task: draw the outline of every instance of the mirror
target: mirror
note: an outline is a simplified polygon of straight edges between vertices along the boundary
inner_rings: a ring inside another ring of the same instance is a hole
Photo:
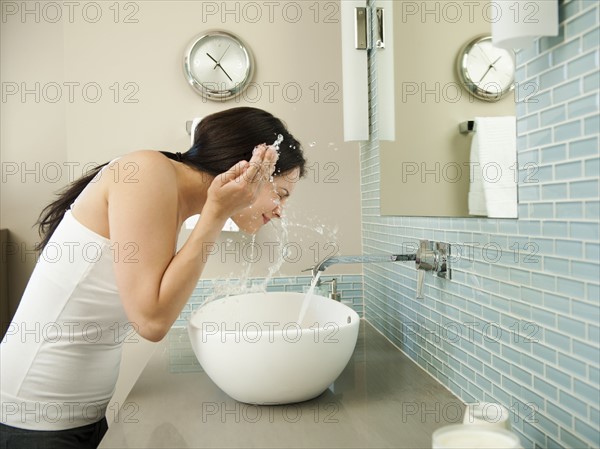
[[[381,191],[381,215],[465,217],[480,216],[516,218],[517,199],[516,130],[505,122],[516,115],[515,90],[494,103],[476,98],[461,85],[457,72],[457,57],[463,46],[478,36],[491,33],[491,12],[486,3],[465,1],[437,1],[418,2],[401,0],[381,2],[385,9],[386,23],[386,48],[377,52],[379,121],[391,120],[394,136],[380,135]],[[474,120],[477,116],[485,119],[485,132],[460,133],[458,126]],[[472,151],[489,162],[480,164],[471,157]],[[508,167],[497,165],[503,159],[514,161]],[[483,176],[481,185],[474,181],[479,174]],[[393,80],[385,81],[392,69]],[[476,141],[480,148],[471,148]],[[507,203],[497,203],[508,199]]]

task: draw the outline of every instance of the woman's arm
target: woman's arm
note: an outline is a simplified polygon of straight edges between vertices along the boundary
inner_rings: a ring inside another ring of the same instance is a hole
[[[250,163],[241,162],[227,172],[215,178],[210,186],[200,219],[180,251],[174,254],[177,235],[177,185],[174,170],[167,160],[149,153],[140,154],[135,161],[138,166],[135,182],[127,182],[123,179],[113,183],[109,189],[108,208],[110,235],[115,257],[114,265],[117,284],[127,316],[142,337],[152,341],[158,341],[162,339],[178,316],[195,287],[207,261],[208,257],[227,219],[236,212],[251,204],[255,199],[257,190],[264,181],[265,173],[271,174],[274,163],[273,151],[263,148],[255,153]],[[128,159],[124,158],[118,162],[126,165]]]

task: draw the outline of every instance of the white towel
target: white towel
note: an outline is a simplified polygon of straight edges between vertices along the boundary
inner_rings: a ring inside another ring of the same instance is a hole
[[[191,139],[191,144],[193,147],[194,142],[195,132],[197,125],[201,122],[202,118],[198,117],[197,117],[192,120],[191,131],[190,130]]]
[[[475,133],[472,140],[470,165],[471,169],[470,187],[468,201],[470,214],[485,216],[492,218],[517,218],[517,177],[518,169],[516,161],[516,121],[514,116],[506,116],[504,117],[475,117]]]

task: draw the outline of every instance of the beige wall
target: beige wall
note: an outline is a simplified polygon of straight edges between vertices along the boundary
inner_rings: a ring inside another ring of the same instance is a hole
[[[30,14],[8,14],[8,3],[22,7],[22,2],[2,2],[4,14],[1,33],[1,78],[4,95],[1,106],[1,154],[3,171],[0,227],[9,229],[19,248],[10,260],[10,294],[13,301],[19,298],[36,260],[31,250],[38,239],[33,225],[42,207],[52,199],[53,193],[84,172],[84,163],[101,162],[138,149],[161,149],[184,152],[189,145],[184,122],[227,108],[244,105],[264,108],[285,120],[294,134],[302,141],[311,167],[288,204],[290,249],[301,249],[300,258],[290,253],[290,260],[281,267],[280,275],[294,275],[331,251],[326,244],[335,238],[341,254],[352,254],[361,252],[358,144],[343,142],[342,130],[340,24],[335,2],[321,2],[316,10],[313,2],[252,2],[259,9],[246,7],[249,2],[144,1],[120,3],[118,18],[112,2],[100,2],[102,16],[96,21],[97,10],[81,1],[72,10],[63,5],[61,20],[55,21],[57,10],[44,2],[29,2]],[[195,35],[212,28],[227,30],[241,36],[253,50],[258,67],[254,78],[257,86],[242,99],[221,104],[205,102],[186,83],[182,73],[183,50]],[[222,251],[209,261],[204,277],[214,278],[242,275],[243,268],[234,255]],[[269,248],[279,248],[273,227],[261,231],[257,239],[264,256],[252,267],[251,276],[265,276],[270,265]],[[222,242],[246,250],[251,238],[241,234],[223,234]],[[360,266],[331,269],[333,273],[360,272]],[[22,87],[40,93],[37,99],[31,93],[22,98]],[[296,21],[296,5],[302,5],[302,16]],[[34,169],[36,173],[23,176],[22,168]],[[9,94],[14,85],[20,90],[15,96]],[[207,8],[216,8],[217,14],[207,15]],[[302,90],[296,102],[294,86]],[[95,102],[96,86],[102,93]],[[63,95],[60,101],[55,101],[57,91]],[[73,98],[69,98],[69,86],[73,86]],[[287,84],[287,97],[282,91]]]

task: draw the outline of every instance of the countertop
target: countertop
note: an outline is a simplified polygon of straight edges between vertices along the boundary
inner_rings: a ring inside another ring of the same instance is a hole
[[[368,323],[362,319],[357,344],[350,361],[338,379],[319,397],[302,403],[276,406],[259,406],[239,403],[222,392],[201,369],[192,351],[186,329],[172,329],[159,345],[125,401],[99,448],[378,448],[431,448],[431,433],[443,425],[461,423],[465,404],[407,357]]]

